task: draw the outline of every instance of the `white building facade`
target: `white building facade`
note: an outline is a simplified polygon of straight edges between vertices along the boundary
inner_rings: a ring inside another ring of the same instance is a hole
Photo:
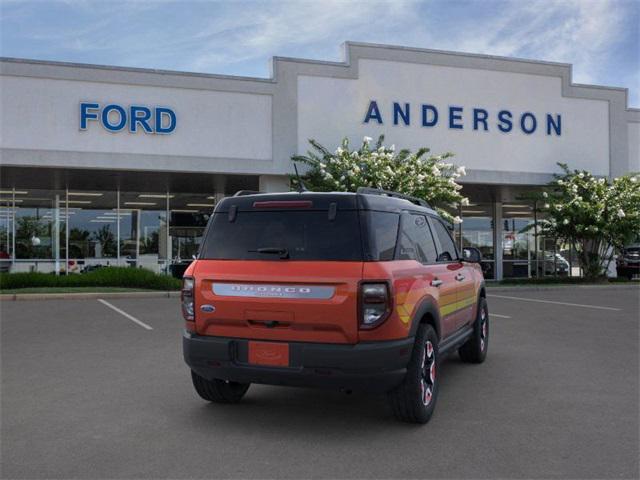
[[[627,89],[572,84],[571,65],[438,51],[355,43],[345,43],[345,62],[325,62],[274,57],[270,79],[249,78],[12,59],[0,59],[0,255],[5,269],[68,272],[87,270],[99,265],[128,265],[170,272],[196,253],[208,215],[219,198],[239,190],[288,191],[288,175],[292,172],[291,155],[307,152],[310,137],[334,149],[345,135],[357,144],[366,136],[385,135],[386,143],[405,148],[429,147],[433,153],[454,152],[454,162],[467,168],[468,175],[461,180],[472,205],[457,208],[464,221],[456,232],[460,244],[478,246],[483,252],[488,279],[571,273],[571,252],[525,227],[536,220],[535,205],[526,200],[527,193],[547,183],[558,170],[557,161],[608,178],[640,170],[640,110],[627,107]]]

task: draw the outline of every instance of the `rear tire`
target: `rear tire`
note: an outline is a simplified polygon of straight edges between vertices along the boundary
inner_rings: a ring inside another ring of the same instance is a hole
[[[485,298],[481,297],[478,308],[472,336],[468,339],[466,343],[461,346],[458,351],[462,361],[469,363],[483,363],[487,354],[489,338],[489,316],[487,303]]]
[[[436,373],[438,369],[438,336],[431,325],[420,325],[417,332],[414,346],[405,378],[400,385],[388,393],[388,398],[394,414],[398,420],[406,422],[423,424],[429,421],[435,409],[439,387],[439,382]]]
[[[191,371],[192,381],[195,389],[199,396],[205,400],[216,403],[238,403],[243,397],[247,391],[250,385],[249,383],[243,383],[229,382],[217,379],[208,380]]]

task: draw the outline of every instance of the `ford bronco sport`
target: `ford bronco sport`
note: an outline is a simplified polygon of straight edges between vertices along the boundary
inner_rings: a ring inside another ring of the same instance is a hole
[[[184,359],[189,366],[196,392],[208,402],[238,403],[252,383],[387,392],[394,414],[403,421],[426,423],[433,413],[439,389],[438,361],[456,349],[464,362],[483,363],[488,349],[489,319],[479,251],[465,248],[462,259],[442,219],[423,201],[380,190],[361,189],[356,193],[317,193],[239,194],[221,200],[209,221],[199,255],[184,273],[181,306],[186,323],[183,338]]]

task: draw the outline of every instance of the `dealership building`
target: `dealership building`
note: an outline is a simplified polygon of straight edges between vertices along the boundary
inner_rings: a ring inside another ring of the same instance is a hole
[[[4,58],[0,60],[0,259],[5,271],[75,272],[106,265],[127,265],[168,272],[196,254],[206,222],[217,200],[239,190],[288,191],[292,155],[307,152],[310,137],[334,150],[345,135],[357,146],[365,136],[385,135],[385,143],[401,148],[429,147],[434,154],[454,152],[453,162],[466,167],[467,175],[460,180],[471,205],[452,207],[464,222],[455,228],[459,244],[477,246],[483,253],[486,276],[495,279],[566,273],[561,265],[572,262],[572,252],[525,227],[538,219],[529,194],[551,180],[559,162],[609,178],[640,170],[640,110],[628,107],[625,88],[574,84],[570,64],[346,42],[343,62],[333,62],[273,57],[271,78],[253,78]]]

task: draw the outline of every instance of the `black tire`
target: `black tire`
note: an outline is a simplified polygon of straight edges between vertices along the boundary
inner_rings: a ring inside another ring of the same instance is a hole
[[[469,340],[458,349],[461,360],[468,363],[483,363],[487,355],[489,340],[489,315],[487,303],[485,298],[480,298],[474,328],[473,333]]]
[[[191,374],[194,387],[199,396],[205,400],[216,403],[238,403],[243,397],[247,391],[250,385],[249,383],[243,383],[229,382],[217,379],[208,380],[200,376],[192,371]]]
[[[422,325],[418,328],[414,346],[405,377],[402,383],[387,394],[393,412],[397,419],[405,422],[425,424],[429,421],[435,409],[439,387],[439,382],[436,373],[438,369],[438,336],[431,325]]]

